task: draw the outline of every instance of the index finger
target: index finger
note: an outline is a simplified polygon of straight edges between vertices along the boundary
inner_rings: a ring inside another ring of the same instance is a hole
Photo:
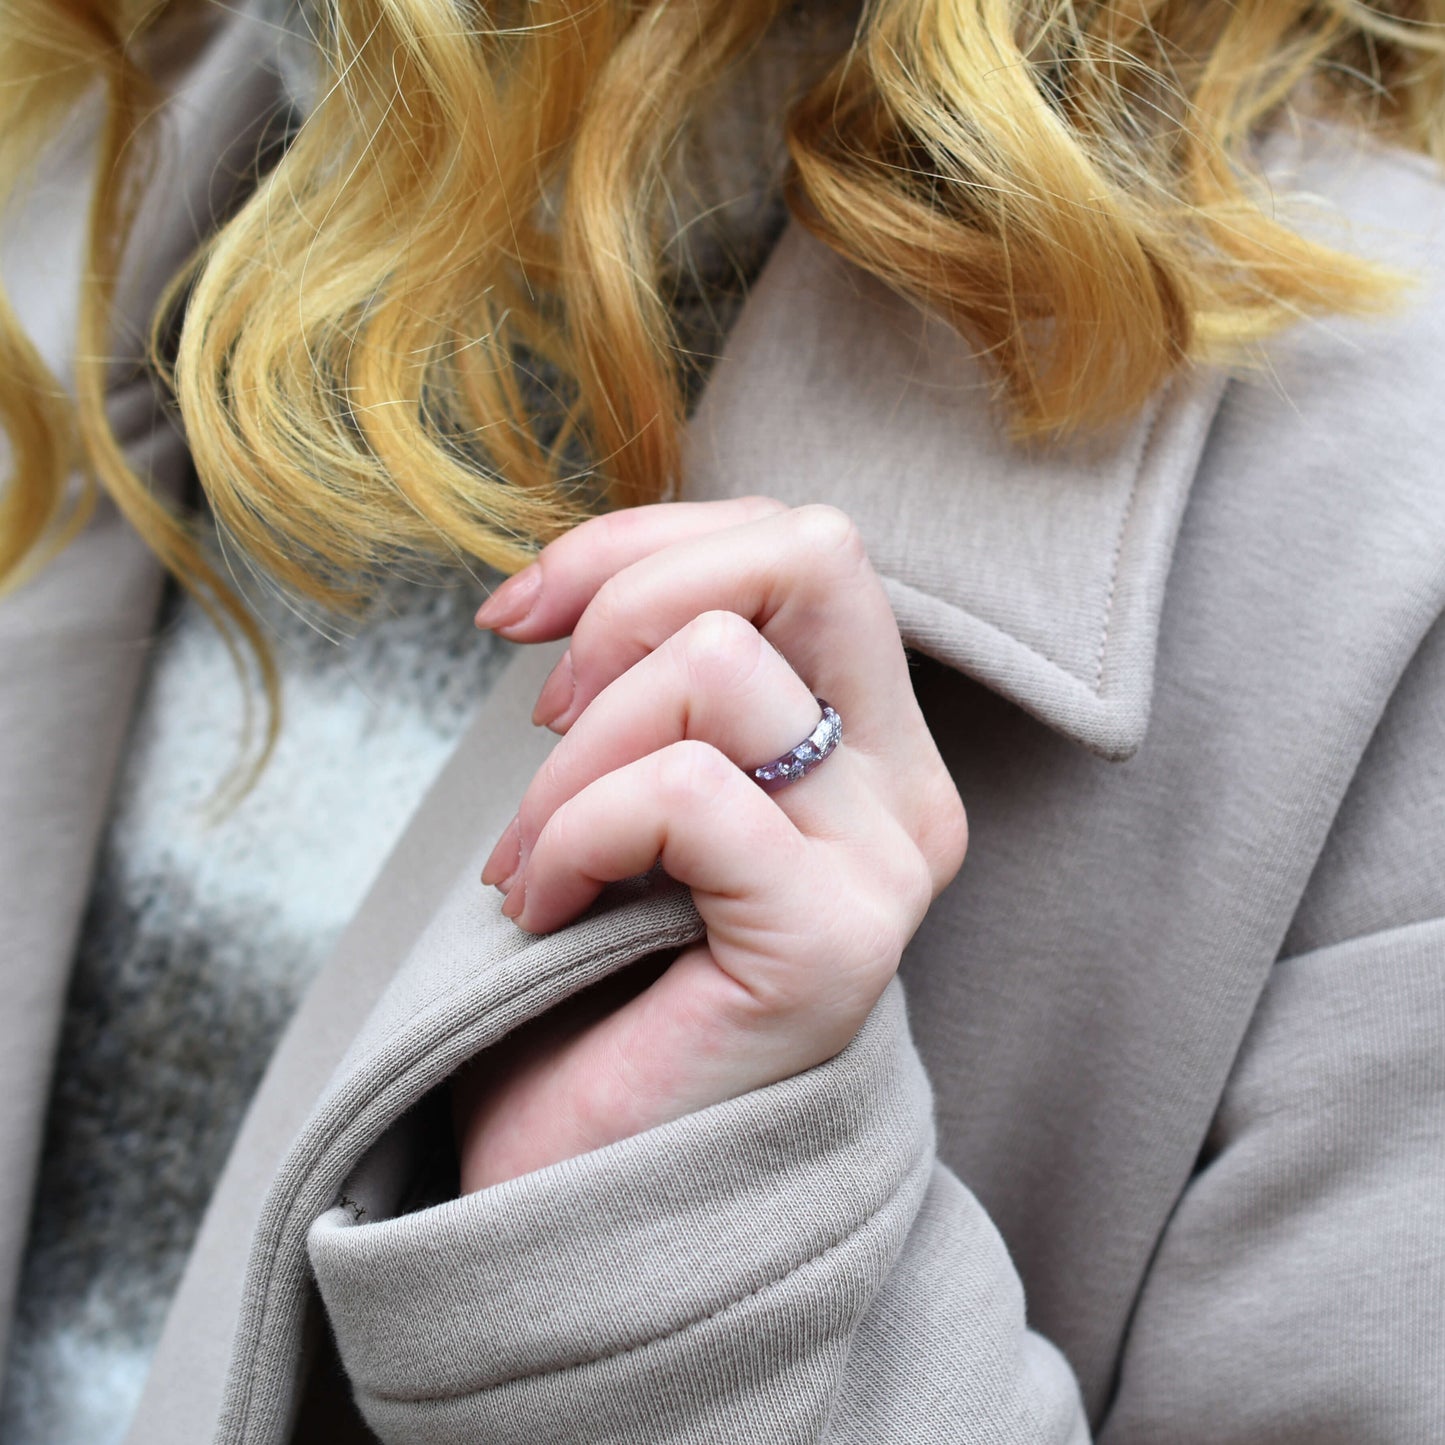
[[[476,614],[476,625],[518,642],[545,642],[570,635],[588,604],[605,581],[628,566],[672,545],[788,510],[782,503],[760,495],[712,502],[656,504],[619,511],[591,519],[547,545],[534,563],[499,586]]]

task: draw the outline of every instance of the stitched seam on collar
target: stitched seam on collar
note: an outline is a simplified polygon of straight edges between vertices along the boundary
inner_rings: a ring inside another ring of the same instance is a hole
[[[1090,697],[1103,702],[1087,679],[1012,631],[959,604],[941,598],[936,594],[899,579],[891,574],[881,573],[883,577],[894,587],[909,596],[965,616],[992,635],[1020,648],[1028,655],[1080,687]]]
[[[1158,428],[1166,407],[1162,399],[1156,406],[1140,451],[1140,458],[1121,520],[1111,559],[1109,582],[1105,600],[1103,623],[1096,654],[1096,666],[1093,691],[1102,698],[1106,655],[1113,618],[1120,570],[1125,541],[1141,490],[1143,477],[1149,465]]]

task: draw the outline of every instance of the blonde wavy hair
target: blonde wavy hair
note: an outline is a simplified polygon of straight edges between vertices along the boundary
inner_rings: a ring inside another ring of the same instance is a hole
[[[780,17],[779,0],[310,0],[320,96],[294,141],[176,283],[161,311],[179,326],[169,373],[199,476],[221,529],[290,592],[331,607],[356,607],[380,574],[410,558],[460,556],[510,570],[592,509],[661,499],[676,486],[687,383],[697,364],[677,335],[672,306],[683,275],[676,233],[690,135]],[[1399,277],[1295,233],[1272,215],[1250,173],[1250,143],[1286,105],[1351,120],[1409,147],[1445,157],[1445,0],[887,0],[866,0],[849,43],[812,73],[785,118],[790,210],[831,248],[956,325],[990,361],[1000,398],[1021,437],[1101,426],[1135,411],[1170,375],[1198,359],[1228,359],[1305,314],[1376,310],[1396,293]],[[263,640],[244,605],[212,569],[188,522],[158,502],[115,444],[102,405],[115,283],[146,161],[146,33],[167,11],[206,0],[0,0],[0,198],[17,194],[31,159],[97,79],[109,101],[96,172],[73,399],[54,381],[0,294],[0,415],[13,447],[13,472],[0,504],[0,582],[15,582],[75,532],[100,488],[275,686]],[[77,468],[88,484],[76,499],[66,480]]]

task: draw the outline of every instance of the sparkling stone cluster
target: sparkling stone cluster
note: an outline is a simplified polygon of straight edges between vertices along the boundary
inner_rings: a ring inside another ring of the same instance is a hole
[[[780,757],[753,770],[754,779],[763,784],[784,784],[800,778],[830,754],[841,740],[842,728],[840,715],[829,705],[819,698],[823,713],[822,719],[808,738]]]

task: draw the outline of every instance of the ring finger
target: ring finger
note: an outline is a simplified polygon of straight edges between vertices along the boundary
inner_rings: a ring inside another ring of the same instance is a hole
[[[787,662],[748,622],[732,612],[701,614],[601,692],[556,747],[527,790],[515,829],[507,832],[482,876],[488,883],[514,874],[555,810],[596,780],[679,741],[705,741],[746,772],[774,759],[805,739],[819,721],[818,702]],[[774,796],[797,827],[812,837],[846,837],[843,820],[857,815],[856,792],[871,785],[860,769],[863,759],[845,749],[827,767],[828,780],[787,787]]]

